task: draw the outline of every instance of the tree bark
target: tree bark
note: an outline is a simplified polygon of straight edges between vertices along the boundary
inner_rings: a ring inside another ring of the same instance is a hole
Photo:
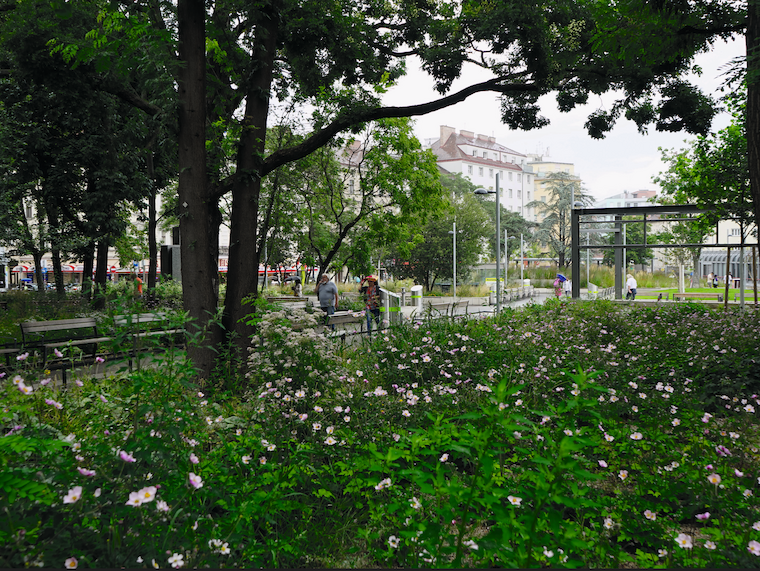
[[[206,165],[205,135],[206,109],[205,6],[204,0],[179,0],[177,6],[179,33],[179,59],[181,63],[178,82],[179,90],[179,189],[180,247],[183,289],[183,302],[192,321],[188,326],[190,334],[196,336],[189,345],[188,354],[202,378],[209,378],[215,362],[214,346],[221,340],[221,331],[212,319],[216,314],[217,306],[216,294],[218,277],[218,245],[212,240],[211,215],[217,204],[210,196]]]
[[[102,238],[98,243],[96,256],[97,258],[93,294],[92,303],[93,309],[104,309],[106,297],[106,276],[108,268],[108,252],[110,244],[108,238]]]
[[[254,329],[245,323],[245,317],[251,310],[242,303],[243,297],[258,292],[258,268],[265,237],[259,242],[258,221],[263,159],[265,148],[267,120],[269,112],[269,94],[271,87],[279,24],[279,14],[276,8],[270,5],[262,10],[262,16],[256,27],[256,38],[251,51],[258,55],[255,68],[251,74],[237,157],[237,175],[232,191],[232,211],[230,225],[230,241],[228,267],[228,279],[223,322],[226,330],[234,333],[234,343],[244,357]]]
[[[745,120],[751,195],[756,223],[760,223],[760,0],[749,0],[747,8],[747,27],[745,36],[747,59],[747,99]]]
[[[151,181],[151,187],[148,198],[148,234],[149,256],[149,267],[147,288],[149,297],[152,297],[156,282],[158,251],[156,237],[157,218],[156,197],[155,172],[153,158],[153,151],[148,148],[146,158],[148,179]]]

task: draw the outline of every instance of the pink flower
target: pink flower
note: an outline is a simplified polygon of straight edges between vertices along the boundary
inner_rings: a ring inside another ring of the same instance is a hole
[[[78,565],[78,560],[74,557],[72,557],[65,560],[65,568],[70,569],[76,569]]]
[[[193,488],[198,489],[202,487],[203,486],[203,482],[201,477],[191,472],[189,474],[188,480],[190,484]]]
[[[134,457],[130,454],[122,450],[119,453],[120,458],[124,461],[130,463],[132,463],[136,461]]]
[[[749,542],[748,547],[748,551],[754,555],[756,556],[760,556],[760,543],[754,540],[753,540]]]
[[[722,445],[718,445],[717,447],[716,445],[716,451],[718,455],[723,457],[727,456],[731,456],[731,451],[730,453],[729,449]]]
[[[103,403],[107,403],[108,401],[106,397],[102,395],[100,395],[100,399]]]
[[[103,363],[104,361],[104,359],[103,358],[98,356],[95,360],[96,363]]]
[[[710,518],[710,513],[708,512],[703,512],[705,513],[698,514],[696,515],[696,519],[704,521]]]
[[[720,484],[721,480],[721,478],[719,474],[713,473],[708,476],[708,481],[712,484],[716,485]]]
[[[57,358],[61,358],[63,357],[63,353],[59,350],[56,347],[54,350],[54,353]]]
[[[604,468],[608,467],[608,464],[603,460],[599,460],[598,463],[600,467]]]
[[[189,457],[189,460],[194,464],[198,464],[199,462],[199,458],[193,453],[191,453]]]
[[[79,473],[83,475],[83,476],[90,477],[95,475],[97,473],[93,470],[88,469],[80,467],[78,469]]]

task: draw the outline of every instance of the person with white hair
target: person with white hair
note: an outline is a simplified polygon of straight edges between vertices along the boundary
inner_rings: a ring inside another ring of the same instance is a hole
[[[632,274],[627,274],[626,288],[627,290],[626,299],[636,300],[635,299],[637,291],[637,282],[635,278],[634,278]]]

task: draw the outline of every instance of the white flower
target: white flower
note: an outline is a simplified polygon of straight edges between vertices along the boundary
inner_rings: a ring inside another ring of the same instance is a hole
[[[417,510],[421,509],[422,505],[419,500],[415,497],[413,497],[409,500],[412,508]]]
[[[184,564],[183,555],[175,553],[170,557],[169,557],[168,561],[173,568],[181,568]]]
[[[388,538],[388,540],[389,546],[394,549],[399,547],[400,541],[394,534]]]
[[[390,478],[386,478],[382,480],[374,487],[378,491],[391,486],[391,480]]]
[[[78,565],[78,560],[74,557],[72,557],[65,560],[65,568],[68,569],[76,569]]]
[[[439,461],[443,463],[447,462],[449,457],[449,453],[445,453],[440,457]]]
[[[520,507],[522,500],[522,498],[510,495],[507,497],[511,504],[515,506]]]
[[[241,459],[243,463],[244,464],[248,465],[249,464],[251,460],[251,456],[249,455],[243,455]]]
[[[644,513],[645,517],[649,520],[651,521],[655,521],[656,519],[656,513],[655,513],[650,510],[646,510]]]
[[[76,503],[80,499],[82,495],[82,486],[76,486],[69,490],[66,496],[64,496],[63,501],[64,504]]]
[[[337,443],[337,440],[331,436],[330,436],[325,440],[325,444],[331,446]]]
[[[644,437],[643,436],[640,432],[635,432],[629,436],[633,440],[640,440]]]
[[[681,548],[692,549],[693,545],[691,536],[687,534],[680,533],[675,540]]]
[[[608,517],[604,519],[604,527],[607,529],[611,529],[614,525],[614,523],[612,519]]]

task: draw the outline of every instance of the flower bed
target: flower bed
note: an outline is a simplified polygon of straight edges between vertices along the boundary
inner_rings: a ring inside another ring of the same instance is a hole
[[[751,313],[709,311],[696,305],[622,308],[609,303],[565,304],[549,302],[480,321],[419,323],[391,329],[353,350],[311,336],[306,315],[270,314],[261,319],[249,363],[246,389],[231,395],[199,393],[190,367],[170,359],[160,368],[96,383],[85,378],[63,394],[24,373],[7,379],[0,442],[0,506],[8,515],[0,521],[0,562],[4,566],[132,567],[377,566],[638,567],[755,566],[760,562],[758,435],[755,418],[760,382],[757,318]]]

